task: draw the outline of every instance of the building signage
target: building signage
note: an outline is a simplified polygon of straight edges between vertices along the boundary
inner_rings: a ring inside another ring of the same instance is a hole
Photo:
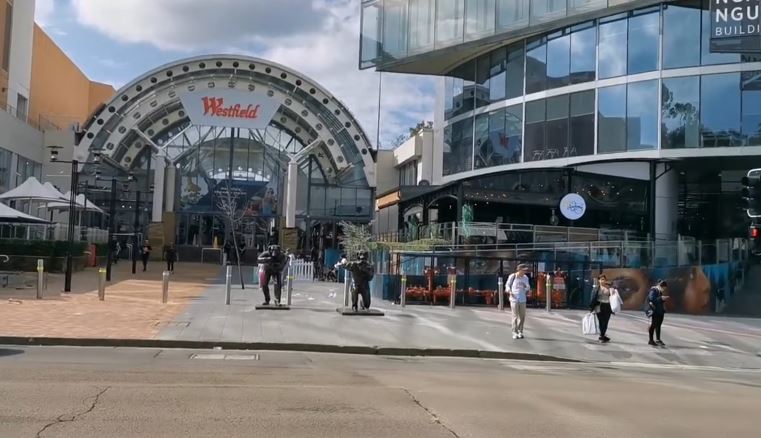
[[[228,89],[206,89],[181,94],[180,99],[192,123],[201,126],[209,126],[254,129],[262,129],[267,127],[281,103],[276,99],[258,91],[253,92]]]
[[[761,0],[710,0],[711,29],[710,48],[711,52],[754,52],[761,51]]]
[[[573,221],[577,220],[584,216],[586,209],[586,203],[583,197],[575,193],[570,193],[563,197],[560,203],[560,210],[562,215],[566,218]]]

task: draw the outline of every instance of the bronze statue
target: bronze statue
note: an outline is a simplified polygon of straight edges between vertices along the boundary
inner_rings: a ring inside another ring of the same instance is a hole
[[[270,245],[267,249],[258,256],[258,262],[260,270],[264,272],[264,276],[261,288],[264,295],[265,301],[262,305],[270,305],[270,300],[269,283],[271,278],[275,278],[275,305],[280,307],[280,303],[282,288],[282,272],[285,267],[287,262],[286,257],[282,253],[279,245]]]
[[[358,261],[348,262],[344,260],[342,264],[347,271],[351,272],[353,281],[353,286],[351,291],[352,299],[352,311],[358,311],[358,296],[362,295],[362,310],[369,310],[371,301],[369,285],[374,276],[374,267],[369,261],[369,255],[367,251],[361,251],[358,255]]]

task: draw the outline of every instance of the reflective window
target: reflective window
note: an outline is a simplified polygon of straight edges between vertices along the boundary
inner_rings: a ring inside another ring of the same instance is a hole
[[[465,171],[472,170],[473,142],[473,119],[470,118],[453,123],[449,128],[450,132],[445,134],[445,141],[449,140],[448,149],[446,142],[444,147],[443,168],[443,175],[449,175]]]
[[[566,0],[531,0],[531,23],[538,23],[550,21],[566,16]]]
[[[460,79],[455,78],[448,76],[444,78],[444,110],[445,120],[449,120],[454,114],[454,93],[455,81],[460,80]]]
[[[598,153],[622,152],[626,150],[626,142],[627,138],[626,133],[626,84],[598,89]]]
[[[701,132],[701,142],[703,147],[741,146],[741,108],[740,73],[729,73],[728,74],[706,75],[702,77],[700,108]]]
[[[663,63],[665,69],[688,67],[700,65],[700,39],[701,17],[700,1],[671,4],[664,5],[663,19],[664,23],[663,34]]]
[[[476,72],[475,95],[475,107],[477,108],[488,105],[491,102],[490,97],[490,58],[489,53],[478,58],[476,62]]]
[[[607,6],[607,0],[568,0],[569,13],[575,13],[599,9]]]
[[[465,35],[467,40],[476,39],[485,35],[494,33],[495,19],[495,0],[466,0],[465,4],[466,8]]]
[[[527,26],[529,22],[529,0],[497,0],[497,27],[501,30],[511,30]]]
[[[545,139],[545,120],[546,116],[545,111],[546,105],[545,100],[539,100],[526,103],[524,142],[524,161],[535,161],[543,159],[544,151],[546,142]]]
[[[548,36],[547,41],[547,88],[550,89],[570,85],[570,35],[559,33]]]
[[[429,49],[433,47],[434,39],[435,0],[409,0],[409,47],[410,51],[418,51],[424,49]]]
[[[618,20],[601,23],[599,27],[599,41],[598,46],[599,68],[598,75],[600,79],[625,75],[627,71],[627,23],[626,19],[616,19]]]
[[[552,159],[560,157],[569,148],[569,95],[564,95],[546,99],[546,142],[545,147],[542,152],[541,159]]]
[[[465,113],[474,109],[475,88],[474,84],[475,76],[475,62],[471,61],[453,70],[450,74],[451,81],[450,103],[445,103],[450,109],[445,114],[445,118],[449,119],[458,115]],[[446,94],[445,98],[450,99]]]
[[[488,113],[476,116],[474,130],[474,143],[476,158],[476,167],[478,167],[479,156],[482,151],[485,150],[491,149],[490,136],[490,117]]]
[[[524,63],[525,53],[523,43],[522,42],[507,47],[507,98],[515,98],[523,95],[524,89]]]
[[[505,127],[505,109],[490,113],[489,116],[489,134],[488,141],[476,146],[475,155],[475,165],[476,169],[507,164],[503,162],[505,154],[501,154],[501,141],[506,138]]]
[[[658,70],[659,42],[659,37],[660,15],[657,8],[652,12],[648,12],[641,15],[632,16],[629,20],[628,55],[628,74],[635,74],[650,71]]]
[[[546,63],[547,49],[545,38],[540,38],[527,43],[526,52],[526,94],[542,91],[546,89],[547,77],[547,67]]]
[[[658,121],[659,117],[658,104],[658,82],[654,80],[650,81],[638,82],[628,84],[627,101],[627,150],[656,149],[658,144]]]
[[[570,82],[573,84],[591,81],[595,80],[596,60],[597,29],[593,22],[578,26],[571,35],[570,48]]]
[[[12,171],[11,166],[11,162],[13,153],[12,152],[2,148],[0,148],[0,192],[4,193],[5,192],[11,189],[11,175]]]
[[[701,49],[701,64],[706,65],[740,62],[741,56],[735,53],[714,53],[710,52],[711,20],[711,16],[709,8],[709,0],[703,0],[702,18]]]
[[[436,3],[436,46],[444,46],[454,44],[463,40],[463,26],[464,4],[463,0],[438,0]]]
[[[742,95],[742,132],[745,142],[744,144],[750,146],[757,146],[761,145],[761,71],[749,71],[741,73]]]
[[[592,90],[583,92],[571,94],[570,99],[570,143],[568,147],[562,151],[562,157],[569,157],[594,154],[595,128],[595,91]]]
[[[661,119],[662,127],[662,149],[681,148],[694,148],[700,146],[700,119],[699,112],[700,90],[700,77],[685,77],[683,78],[668,78],[663,80],[662,93]]]
[[[383,17],[383,50],[385,54],[394,58],[404,57],[406,55],[407,37],[407,18],[406,14],[407,8],[407,4],[406,0],[385,0],[383,10],[384,12]]]
[[[506,95],[506,80],[507,76],[506,71],[507,66],[506,51],[505,47],[494,51],[490,54],[489,79],[489,100],[492,102],[497,102],[505,99]]]
[[[500,141],[500,153],[504,155],[505,159],[510,163],[517,163],[521,161],[523,130],[523,105],[514,105],[506,108],[505,117],[505,125],[507,138]]]
[[[379,57],[380,33],[381,2],[378,1],[370,3],[363,3],[362,8],[361,48],[360,60],[363,68],[368,67]]]

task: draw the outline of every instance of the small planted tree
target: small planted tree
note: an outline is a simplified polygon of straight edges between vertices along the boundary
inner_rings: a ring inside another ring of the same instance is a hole
[[[239,246],[237,240],[237,235],[236,231],[242,222],[244,217],[245,212],[239,202],[240,198],[244,195],[243,191],[233,187],[228,179],[226,186],[218,188],[215,193],[217,201],[217,206],[225,218],[226,235],[231,235],[236,257],[240,280],[242,289],[245,289],[244,281],[241,266],[241,260]]]
[[[347,257],[350,259],[356,258],[357,254],[361,251],[371,251],[372,235],[370,229],[370,225],[355,224],[343,221],[338,224],[343,228],[344,235],[339,239],[344,248]]]

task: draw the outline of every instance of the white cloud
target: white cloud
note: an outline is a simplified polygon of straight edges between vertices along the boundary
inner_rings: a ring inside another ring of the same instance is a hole
[[[359,22],[360,2],[353,0],[249,0],[245,1],[229,0],[134,0],[128,1],[72,0],[79,22],[118,41],[130,43],[146,43],[163,50],[223,52],[253,55],[279,63],[301,72],[319,83],[341,100],[359,120],[371,141],[375,144],[378,106],[378,72],[358,70]],[[431,79],[407,75],[384,74],[381,122],[381,144],[385,144],[420,120],[432,120],[434,96]]]
[[[39,25],[43,27],[47,27],[50,23],[54,15],[55,11],[55,0],[37,0],[35,4],[35,20]]]

